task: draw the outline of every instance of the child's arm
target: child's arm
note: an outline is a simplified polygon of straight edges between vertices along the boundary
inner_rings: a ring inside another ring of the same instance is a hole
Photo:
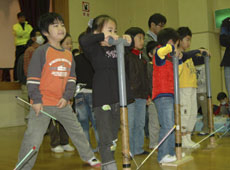
[[[85,48],[86,48],[91,45],[102,41],[105,39],[104,33],[100,33],[96,34],[95,34],[90,33],[86,34],[80,38],[80,42],[79,42],[82,47]]]
[[[44,64],[44,60],[42,60],[42,56],[43,58],[45,54],[44,53],[41,49],[39,49],[34,52],[28,68],[27,82],[28,94],[30,98],[33,102],[32,108],[35,110],[37,116],[39,113],[39,112],[42,108],[42,96],[39,89],[40,85],[40,80],[41,76],[42,68]]]
[[[68,103],[64,103],[63,98],[66,102],[68,101],[74,96],[76,85],[76,79],[75,68],[75,64],[74,59],[72,59],[72,63],[69,77],[68,78],[67,85],[66,83],[65,91],[62,98],[59,102],[58,107],[60,107],[60,108],[65,106]]]
[[[165,61],[166,55],[172,52],[174,52],[175,49],[173,45],[169,44],[168,44],[165,46],[161,47],[156,50],[155,58],[156,64],[156,65],[160,66],[165,64]]]

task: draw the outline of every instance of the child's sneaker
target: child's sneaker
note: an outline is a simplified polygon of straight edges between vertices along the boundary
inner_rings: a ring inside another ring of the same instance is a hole
[[[182,148],[192,148],[193,146],[189,141],[187,137],[188,136],[182,136]]]
[[[176,161],[177,159],[175,155],[173,156],[172,156],[168,154],[164,156],[161,160],[161,161],[158,162],[161,163],[167,163]]]
[[[187,134],[186,136],[188,141],[192,146],[192,148],[198,148],[200,147],[200,144],[197,144],[191,140],[191,134]],[[194,147],[194,146],[195,146],[196,147]]]
[[[66,145],[62,145],[63,150],[66,151],[70,152],[75,150],[74,147],[70,146],[72,145],[67,144]]]
[[[53,148],[51,148],[51,152],[52,151],[56,153],[63,153],[64,151],[64,149],[59,145]]]
[[[92,158],[86,162],[91,166],[94,167],[100,167],[101,166],[101,162],[95,157]]]

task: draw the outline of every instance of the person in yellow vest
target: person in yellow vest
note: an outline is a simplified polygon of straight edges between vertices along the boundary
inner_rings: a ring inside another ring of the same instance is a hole
[[[197,120],[197,84],[196,69],[194,65],[194,60],[199,60],[204,63],[204,59],[200,54],[204,51],[208,52],[207,50],[203,49],[194,50],[186,52],[185,52],[190,46],[192,35],[192,34],[191,30],[187,27],[180,27],[177,31],[180,37],[179,49],[182,51],[183,55],[182,61],[183,61],[183,68],[179,76],[180,97],[181,119],[181,123],[182,143],[182,147],[187,148],[192,148],[195,144],[196,143],[191,140],[191,133],[193,130]],[[199,144],[195,146],[199,147]]]
[[[14,24],[13,27],[13,33],[15,41],[15,45],[16,49],[15,55],[14,70],[14,80],[16,81],[18,80],[17,75],[17,65],[19,57],[23,54],[26,49],[26,46],[27,42],[30,38],[30,34],[33,29],[31,25],[27,23],[25,16],[23,12],[19,12],[17,15],[18,21],[18,23]]]

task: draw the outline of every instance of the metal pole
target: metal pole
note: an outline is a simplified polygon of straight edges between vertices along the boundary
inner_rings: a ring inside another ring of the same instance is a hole
[[[178,67],[179,63],[178,59],[175,55],[172,55],[173,63],[174,81],[174,102],[175,122],[176,128],[175,135],[175,139],[176,155],[178,160],[180,160],[182,159],[182,155],[181,132],[181,119],[180,106],[179,89],[179,78]]]
[[[116,41],[115,42],[112,38],[110,39],[109,40],[109,44],[114,45],[116,45],[116,48],[118,56],[117,62],[118,68],[118,72],[119,88],[120,108],[121,129],[122,135],[122,146],[123,166],[123,170],[131,170],[130,156],[129,141],[129,137],[128,118],[127,100],[126,91],[126,82],[125,73],[124,54],[124,46],[130,45],[124,39],[120,38]]]
[[[210,59],[206,52],[205,51],[202,55],[204,56],[206,77],[207,91],[208,108],[209,125],[209,133],[212,134],[214,130],[213,112],[212,105],[212,100],[211,87],[210,72],[209,59]],[[210,145],[213,146],[215,145],[215,139],[213,134],[210,138]]]

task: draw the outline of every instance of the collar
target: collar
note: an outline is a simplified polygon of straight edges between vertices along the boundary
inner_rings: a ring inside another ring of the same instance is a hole
[[[141,55],[143,52],[139,50],[133,48],[131,52],[136,55]]]
[[[157,41],[157,35],[151,31],[150,30],[146,33],[148,34],[152,37],[154,41]]]

